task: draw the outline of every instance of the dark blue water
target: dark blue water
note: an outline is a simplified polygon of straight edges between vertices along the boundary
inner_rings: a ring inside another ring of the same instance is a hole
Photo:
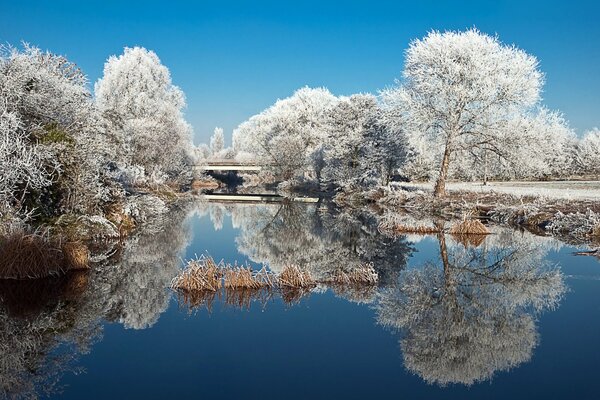
[[[600,399],[600,381],[597,377],[600,358],[600,263],[596,258],[570,255],[577,247],[548,244],[549,239],[541,238],[527,244],[533,262],[561,272],[560,282],[554,281],[547,290],[565,290],[556,303],[537,307],[527,300],[515,306],[501,288],[473,289],[473,276],[463,285],[468,294],[461,298],[460,322],[448,322],[443,314],[424,312],[422,318],[399,327],[383,323],[378,297],[367,303],[354,302],[329,290],[312,294],[293,304],[287,304],[278,295],[263,303],[255,300],[249,309],[240,309],[216,300],[209,312],[204,306],[191,310],[164,288],[170,299],[167,306],[146,329],[125,328],[127,317],[103,317],[98,328],[102,332],[92,341],[88,354],[79,354],[71,364],[82,370],[61,372],[57,385],[62,392],[49,395],[54,398],[76,399],[141,398],[274,398],[301,399],[312,398],[511,399]],[[191,215],[186,230],[189,242],[180,256],[186,258],[208,253],[216,259],[257,264],[259,257],[240,251],[240,227],[232,228],[232,217],[225,212],[215,217]],[[396,280],[410,279],[412,271],[422,272],[429,260],[441,271],[439,239],[431,236],[423,239],[411,238],[405,242],[413,248]],[[451,263],[460,264],[461,245],[448,238]],[[429,340],[445,333],[423,334],[423,329],[458,331],[451,339]],[[334,238],[359,251],[367,239],[355,240],[342,236]],[[449,367],[444,360],[463,349],[468,350]],[[68,346],[60,345],[51,352],[61,354]],[[484,257],[493,258],[494,248],[491,244]],[[404,351],[416,357],[407,364]],[[341,257],[329,245],[330,257]],[[264,234],[264,225],[250,234]],[[548,301],[546,293],[536,294],[537,298]],[[439,288],[435,287],[432,292],[437,300]],[[496,311],[494,303],[505,304]],[[272,250],[277,260],[283,256]],[[457,280],[468,279],[456,273]],[[246,219],[241,228],[250,226]]]

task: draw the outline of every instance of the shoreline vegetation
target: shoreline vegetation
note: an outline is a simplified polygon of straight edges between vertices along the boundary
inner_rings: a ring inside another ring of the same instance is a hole
[[[544,235],[552,234],[574,244],[598,245],[600,233],[600,202],[594,200],[545,198],[528,194],[455,190],[451,182],[530,181],[555,180],[577,177],[597,178],[600,173],[600,131],[594,128],[579,138],[559,112],[546,109],[541,100],[544,76],[535,57],[475,29],[458,32],[433,32],[408,44],[401,80],[377,94],[334,95],[325,88],[302,88],[239,125],[232,133],[231,146],[226,148],[224,131],[217,127],[208,144],[193,145],[191,127],[184,118],[185,96],[155,53],[140,47],[125,48],[123,54],[107,58],[102,76],[92,87],[81,69],[63,57],[23,43],[22,48],[0,47],[0,251],[5,261],[0,266],[0,278],[22,279],[35,278],[93,267],[99,247],[118,248],[125,238],[187,201],[194,202],[206,191],[224,186],[231,191],[273,190],[284,196],[316,195],[341,207],[379,207],[380,225],[387,231],[433,233],[451,228],[438,228],[439,220],[463,223],[453,234],[474,230],[484,235],[487,224],[502,224]],[[209,162],[238,162],[262,166],[259,172],[208,173],[194,168]],[[432,189],[417,186],[412,182],[431,182]],[[236,272],[243,281],[245,271]]]
[[[253,269],[249,266],[240,266],[223,262],[216,263],[211,256],[200,256],[187,262],[184,268],[171,282],[170,286],[178,295],[181,301],[191,309],[203,306],[211,310],[214,300],[224,295],[226,304],[248,309],[253,300],[259,300],[263,303],[279,294],[286,304],[294,304],[309,294],[318,287],[324,288],[328,287],[337,292],[348,292],[359,293],[373,293],[380,279],[372,264],[356,266],[345,270],[341,267],[321,278],[315,278],[308,270],[296,265],[288,265],[279,273],[274,273],[264,266],[259,270]]]

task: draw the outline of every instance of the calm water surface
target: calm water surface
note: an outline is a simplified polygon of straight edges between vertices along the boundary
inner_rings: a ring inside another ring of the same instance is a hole
[[[600,354],[600,264],[596,258],[570,255],[576,248],[551,239],[497,228],[485,241],[446,236],[385,236],[377,230],[378,216],[372,211],[338,213],[315,205],[209,205],[188,206],[147,227],[109,259],[100,261],[97,273],[65,283],[52,283],[51,293],[39,300],[22,299],[11,288],[2,286],[0,382],[6,397],[36,397],[75,399],[144,398],[305,398],[518,399],[600,398],[600,381],[597,377]],[[266,263],[275,273],[290,263],[302,265],[318,277],[340,268],[372,263],[380,275],[380,285],[369,288],[317,288],[313,292],[288,296],[264,294],[231,299],[224,295],[209,302],[190,305],[166,288],[186,258],[208,253],[216,259],[259,266]]]

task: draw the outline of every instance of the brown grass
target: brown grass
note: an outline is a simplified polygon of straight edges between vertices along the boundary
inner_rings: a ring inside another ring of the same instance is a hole
[[[340,285],[376,285],[378,281],[378,276],[372,264],[366,264],[355,268],[353,268],[349,271],[345,271],[341,268],[337,270],[324,280],[325,283]]]
[[[89,253],[87,247],[79,242],[72,242],[62,243],[58,240],[37,234],[27,234],[23,232],[17,232],[0,238],[0,278],[15,279],[29,279],[40,278],[64,273],[71,270],[87,269],[89,265]]]
[[[90,257],[88,248],[80,242],[68,242],[62,245],[62,250],[63,254],[66,264],[70,267],[68,268],[74,270],[89,269],[89,259]]]
[[[209,257],[200,257],[189,261],[185,269],[171,281],[171,288],[178,290],[189,291],[216,291],[220,289],[222,285],[222,278],[223,272],[221,267],[215,263],[213,259]]]
[[[393,230],[394,232],[399,233],[404,233],[425,234],[430,234],[439,233],[440,229],[432,226],[418,225],[396,225]]]
[[[248,267],[239,267],[226,265],[224,268],[224,287],[227,289],[233,289],[237,288],[242,289],[260,289],[266,287],[272,287],[276,285],[276,280],[273,274],[264,267],[259,271],[255,271]]]
[[[253,301],[260,301],[263,305],[272,298],[274,294],[279,293],[286,304],[292,304],[296,303],[309,294],[319,281],[333,287],[334,292],[364,301],[368,298],[372,298],[373,288],[377,288],[378,276],[372,264],[366,264],[348,271],[341,269],[331,274],[328,278],[318,281],[314,279],[308,271],[298,266],[291,265],[284,268],[280,274],[276,275],[265,267],[257,271],[248,266],[242,267],[221,262],[217,264],[210,256],[202,257],[190,261],[182,272],[172,280],[171,287],[177,291],[180,304],[184,304],[191,310],[204,306],[211,312],[214,300],[224,294],[224,300],[227,305],[242,309],[249,308]]]
[[[457,224],[453,225],[449,231],[450,234],[459,235],[469,235],[473,234],[478,235],[485,235],[490,234],[490,232],[485,225],[482,224],[479,220],[475,219],[466,219],[461,222]]]
[[[278,284],[282,287],[304,288],[316,286],[316,282],[308,271],[297,266],[290,265],[285,267],[278,277]]]

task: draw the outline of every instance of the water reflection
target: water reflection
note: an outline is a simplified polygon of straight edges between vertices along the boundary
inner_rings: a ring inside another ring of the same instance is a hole
[[[508,234],[505,230],[476,246],[449,242],[444,234],[438,234],[440,261],[402,272],[397,286],[381,291],[376,307],[378,323],[397,329],[401,335],[400,344],[406,368],[430,383],[442,385],[457,383],[468,385],[489,379],[497,372],[509,369],[529,360],[538,341],[535,319],[540,312],[556,307],[565,292],[563,277],[558,268],[544,265],[545,248],[530,235]]]
[[[171,294],[166,290],[172,277],[178,270],[182,253],[189,243],[190,232],[184,221],[194,205],[184,205],[175,208],[167,214],[155,217],[124,243],[111,243],[95,256],[99,261],[90,273],[81,273],[32,281],[0,281],[0,382],[3,398],[37,398],[41,395],[50,395],[61,391],[60,380],[65,371],[78,372],[77,363],[78,356],[89,352],[92,344],[102,337],[102,321],[114,321],[122,324],[127,328],[142,329],[151,327],[166,309]]]
[[[357,303],[370,303],[380,324],[398,332],[405,367],[429,383],[443,386],[452,383],[468,385],[490,379],[496,372],[510,369],[530,360],[539,339],[535,322],[540,313],[557,306],[565,291],[563,277],[557,266],[548,266],[545,261],[548,250],[561,246],[553,240],[501,229],[485,239],[469,240],[442,235],[435,236],[437,254],[427,254],[427,258],[438,259],[423,266],[408,262],[417,252],[416,237],[385,235],[378,230],[380,216],[377,210],[335,210],[323,204],[302,204],[285,202],[276,204],[184,204],[144,225],[142,229],[123,243],[113,243],[97,255],[98,264],[92,272],[30,283],[0,282],[0,384],[6,397],[29,398],[60,389],[60,380],[65,371],[77,371],[77,357],[90,351],[91,345],[101,338],[103,321],[112,321],[134,330],[151,328],[167,308],[172,294],[166,288],[181,266],[181,258],[192,237],[187,221],[192,214],[211,220],[215,230],[222,229],[227,215],[238,232],[235,240],[238,251],[254,263],[268,265],[276,274],[288,265],[297,265],[309,270],[316,279],[323,278],[341,268],[348,270],[372,262],[380,278],[377,286],[320,286],[307,290],[276,293],[291,305],[306,295],[330,289],[338,296]],[[220,301],[237,308],[249,308],[255,301],[264,309],[273,298],[273,291],[249,290],[218,293],[187,294],[183,301],[194,309],[201,306],[211,309],[214,302]]]

